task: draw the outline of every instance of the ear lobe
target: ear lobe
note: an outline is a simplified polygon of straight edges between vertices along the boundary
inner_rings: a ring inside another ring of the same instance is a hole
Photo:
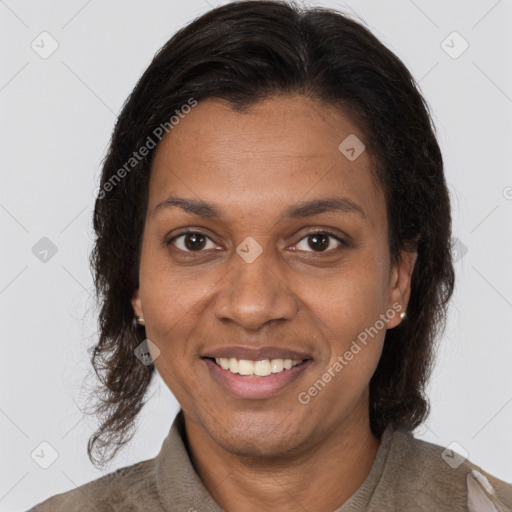
[[[398,262],[392,269],[390,287],[390,302],[389,307],[398,304],[401,306],[400,313],[405,313],[406,311],[410,296],[412,275],[417,258],[417,252],[401,251]],[[388,323],[388,328],[395,327],[400,321],[399,314],[395,318]]]
[[[140,293],[138,288],[134,293],[131,300],[132,307],[134,311],[135,316],[140,317],[138,316],[143,316],[142,308],[141,306]]]

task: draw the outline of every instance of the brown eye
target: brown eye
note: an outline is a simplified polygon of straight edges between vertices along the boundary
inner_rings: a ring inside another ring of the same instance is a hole
[[[328,247],[330,242],[329,237],[324,234],[317,234],[308,236],[308,245],[314,250],[325,251]]]
[[[192,233],[185,235],[184,242],[187,249],[192,250],[200,249],[204,248],[206,241],[204,236],[196,233]]]
[[[168,245],[175,245],[179,249],[185,252],[200,252],[206,248],[212,248],[215,246],[209,237],[201,233],[197,232],[186,232],[172,238],[168,243]],[[212,247],[207,247],[208,243],[210,243]]]
[[[342,240],[335,235],[328,232],[316,232],[306,235],[296,246],[298,250],[309,252],[315,252],[319,253],[337,249],[341,246],[347,245]],[[307,247],[303,246],[307,243]]]

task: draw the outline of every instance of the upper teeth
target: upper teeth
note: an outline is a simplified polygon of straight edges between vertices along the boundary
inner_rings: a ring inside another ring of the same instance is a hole
[[[231,358],[215,358],[216,363],[224,369],[236,374],[244,375],[267,376],[273,373],[281,373],[284,369],[288,370],[302,362],[301,360],[284,359],[260,360],[256,361],[248,360],[239,360],[233,357]]]

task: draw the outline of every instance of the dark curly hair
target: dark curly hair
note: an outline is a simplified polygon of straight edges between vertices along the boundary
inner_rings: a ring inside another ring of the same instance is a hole
[[[244,109],[276,94],[299,94],[320,100],[343,111],[362,129],[376,178],[385,193],[388,216],[390,257],[395,264],[401,250],[418,252],[411,283],[411,294],[406,318],[399,326],[386,332],[382,355],[370,383],[370,426],[378,438],[389,424],[413,431],[430,413],[425,388],[432,369],[436,341],[445,327],[447,305],[454,288],[454,274],[451,251],[451,216],[449,195],[444,176],[442,157],[426,102],[405,65],[363,25],[338,12],[323,8],[305,8],[279,1],[248,0],[230,3],[209,11],[176,33],[157,53],[125,103],[117,121],[103,165],[99,192],[96,199],[93,220],[95,243],[90,256],[99,307],[99,341],[91,350],[91,361],[99,382],[94,391],[94,415],[101,421],[88,443],[88,456],[96,467],[108,463],[133,436],[136,417],[144,404],[155,367],[143,364],[134,355],[134,350],[145,338],[145,327],[135,324],[131,299],[138,286],[140,253],[148,198],[148,184],[154,151],[138,152],[185,104],[209,98],[226,99],[234,109]]]

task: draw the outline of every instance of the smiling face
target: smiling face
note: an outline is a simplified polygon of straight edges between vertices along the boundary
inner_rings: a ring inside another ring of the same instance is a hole
[[[136,315],[145,317],[146,335],[161,351],[154,365],[184,410],[187,429],[203,432],[221,448],[238,454],[278,455],[304,449],[351,424],[368,425],[368,384],[380,358],[385,332],[400,322],[397,306],[405,311],[414,259],[406,257],[399,266],[391,266],[387,239],[388,231],[384,193],[373,178],[368,152],[351,161],[337,147],[352,133],[364,142],[365,136],[338,109],[302,96],[271,97],[241,114],[220,100],[203,100],[159,143],[152,167],[140,266],[140,287],[131,301]],[[350,359],[344,356],[362,332],[373,332]]]

